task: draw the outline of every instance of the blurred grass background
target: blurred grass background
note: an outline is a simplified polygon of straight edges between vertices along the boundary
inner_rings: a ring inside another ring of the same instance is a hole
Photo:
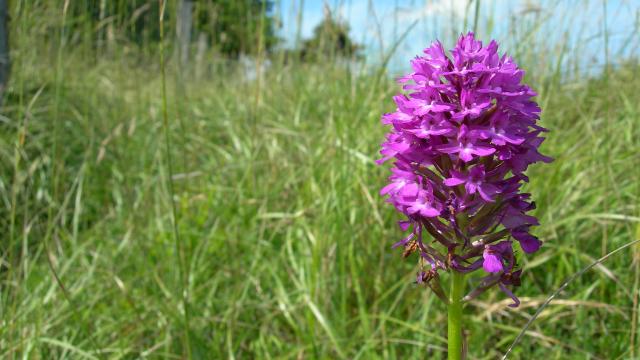
[[[606,13],[594,48],[593,32],[577,32],[565,19],[601,13],[579,14],[581,6],[606,12],[612,1],[567,1],[563,5],[576,11],[560,13],[547,3],[531,18],[515,12],[511,21],[494,16],[497,2],[465,1],[465,16],[398,30],[395,42],[372,51],[369,42],[356,39],[347,47],[325,46],[339,40],[331,30],[311,40],[295,35],[307,53],[278,41],[279,2],[196,1],[192,13],[195,20],[183,51],[184,34],[178,35],[180,2],[167,2],[164,14],[164,42],[160,38],[160,4],[154,0],[114,1],[17,0],[9,3],[12,70],[0,118],[0,314],[0,359],[136,359],[140,358],[249,359],[402,359],[443,359],[446,346],[446,309],[427,289],[414,285],[415,261],[389,248],[402,235],[394,223],[401,217],[376,194],[387,178],[387,170],[374,164],[385,129],[379,122],[380,115],[393,109],[391,98],[399,89],[392,77],[408,69],[408,57],[399,69],[388,67],[396,49],[426,26],[450,48],[457,33],[476,27],[481,39],[495,36],[527,71],[527,79],[539,93],[543,125],[551,129],[542,151],[557,160],[550,165],[531,168],[529,184],[542,225],[535,232],[546,242],[541,252],[527,260],[523,286],[517,290],[523,305],[514,311],[499,291],[490,291],[465,309],[471,359],[496,359],[502,355],[534,311],[567,277],[614,249],[640,237],[640,69],[637,60],[639,26],[627,30],[625,52],[610,52]],[[640,247],[634,246],[579,278],[534,322],[511,359],[640,359],[638,328]],[[160,51],[166,55],[166,97],[168,129],[164,129]],[[638,18],[640,3],[629,1],[617,16]],[[596,56],[602,66],[585,66],[584,57]],[[237,39],[221,41],[221,33],[240,34]],[[165,130],[171,143],[171,157],[166,156]],[[175,206],[177,231],[173,230],[172,202]],[[434,37],[422,36],[425,47]]]

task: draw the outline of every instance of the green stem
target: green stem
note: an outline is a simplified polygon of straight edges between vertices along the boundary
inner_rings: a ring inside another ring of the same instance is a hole
[[[462,360],[463,346],[462,321],[462,310],[463,306],[462,299],[464,295],[464,274],[452,271],[452,275],[448,309],[448,360]]]

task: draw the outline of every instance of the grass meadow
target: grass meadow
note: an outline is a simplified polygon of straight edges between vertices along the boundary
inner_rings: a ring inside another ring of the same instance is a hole
[[[300,63],[272,55],[270,69],[254,79],[246,78],[241,66],[208,53],[198,66],[179,68],[171,49],[175,35],[169,21],[164,43],[138,46],[115,37],[107,43],[94,44],[91,29],[70,31],[68,24],[84,21],[65,12],[67,1],[11,1],[12,76],[0,116],[0,359],[442,359],[446,352],[446,309],[431,292],[415,283],[416,262],[389,248],[402,235],[395,222],[401,218],[378,194],[388,175],[387,167],[374,164],[386,129],[380,123],[380,114],[393,110],[391,98],[398,90],[390,70],[371,62],[359,69],[334,63]],[[534,195],[541,224],[535,232],[546,243],[539,253],[526,259],[520,309],[510,309],[503,293],[491,290],[464,308],[471,359],[499,359],[537,309],[566,279],[615,249],[640,237],[640,67],[636,58],[608,53],[605,65],[595,72],[579,66],[580,51],[545,41],[555,18],[515,24],[519,30],[499,39],[525,70],[543,108],[542,125],[551,130],[541,150],[556,159],[551,165],[532,167],[527,188]],[[638,317],[640,282],[640,244],[618,253],[571,282],[533,323],[509,357],[513,359],[640,359]],[[491,20],[483,17],[476,23],[481,38],[489,39]],[[448,49],[454,44],[448,29],[441,38]]]

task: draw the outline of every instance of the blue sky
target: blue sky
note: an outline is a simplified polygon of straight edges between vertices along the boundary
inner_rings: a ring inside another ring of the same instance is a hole
[[[433,40],[437,38],[450,47],[454,35],[464,30],[465,18],[469,19],[466,28],[472,29],[475,0],[469,7],[469,0],[279,0],[279,15],[282,21],[281,35],[289,46],[293,44],[298,31],[297,20],[298,11],[302,8],[302,21],[300,32],[302,38],[310,37],[315,26],[321,21],[325,4],[344,21],[349,22],[352,38],[366,46],[367,61],[376,62],[380,57],[380,50],[389,51],[396,39],[416,21],[415,25],[398,47],[390,65],[392,69],[404,69],[409,59],[416,55]],[[478,34],[483,38],[496,38],[509,48],[509,41],[528,34],[513,34],[514,26],[522,31],[529,24],[537,23],[536,19],[546,19],[537,36],[544,36],[542,40],[553,46],[562,44],[582,58],[582,62],[588,66],[601,66],[605,58],[603,32],[605,28],[604,4],[602,0],[480,0],[480,28],[491,32]],[[606,28],[609,36],[608,47],[611,61],[619,58],[619,54],[626,56],[637,55],[639,46],[640,0],[608,0],[606,4]]]

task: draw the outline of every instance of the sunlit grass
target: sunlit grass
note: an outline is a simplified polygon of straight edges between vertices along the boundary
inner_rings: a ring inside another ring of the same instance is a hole
[[[202,77],[181,76],[189,80],[179,86],[172,62],[167,77],[168,112],[174,168],[171,180],[164,152],[159,58],[138,53],[112,55],[88,64],[80,51],[64,51],[59,66],[46,66],[31,54],[47,52],[22,47],[17,54],[26,65],[17,68],[0,124],[0,209],[3,243],[0,358],[182,358],[186,328],[193,358],[442,358],[446,345],[446,309],[424,288],[414,285],[414,261],[405,261],[389,247],[402,235],[395,224],[399,217],[377,194],[388,173],[373,163],[385,130],[379,123],[380,114],[391,109],[390,97],[396,87],[390,79],[327,65],[276,65],[265,76],[259,89],[237,69],[216,65]],[[541,94],[544,126],[551,129],[542,151],[556,158],[553,164],[531,170],[531,188],[542,225],[535,231],[546,243],[541,252],[527,262],[519,310],[510,310],[500,291],[485,295],[466,308],[472,359],[495,359],[503,353],[538,306],[571,275],[607,252],[634,239],[640,220],[640,107],[636,99],[640,89],[638,64],[631,62],[599,78],[562,81],[552,65],[542,74],[527,73]],[[596,359],[630,359],[637,343],[638,247],[615,256],[577,280],[536,320],[512,358]],[[181,279],[176,260],[170,201],[176,205],[188,279]],[[183,290],[187,289],[190,319],[185,325]],[[53,268],[61,282],[53,280]]]

